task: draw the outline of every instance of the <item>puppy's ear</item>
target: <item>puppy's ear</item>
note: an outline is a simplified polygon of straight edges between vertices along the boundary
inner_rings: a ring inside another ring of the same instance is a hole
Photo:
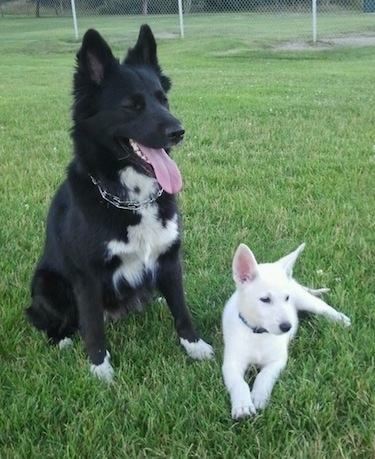
[[[100,85],[108,72],[110,72],[117,63],[117,61],[114,57],[110,48],[106,42],[98,32],[93,29],[89,29],[84,35],[81,48],[77,54],[77,72],[84,75],[97,84]]]
[[[235,253],[232,266],[233,272],[233,278],[237,286],[241,286],[255,279],[258,274],[258,267],[257,262],[252,252],[249,247],[244,244],[240,244]]]
[[[282,258],[277,261],[276,263],[280,265],[284,270],[286,274],[289,278],[291,278],[293,273],[293,268],[296,261],[300,253],[304,250],[305,246],[305,243],[303,243],[294,251]]]

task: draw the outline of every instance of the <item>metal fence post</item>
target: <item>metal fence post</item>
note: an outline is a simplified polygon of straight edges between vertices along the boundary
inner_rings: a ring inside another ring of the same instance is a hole
[[[77,20],[76,13],[75,0],[71,0],[71,4],[72,12],[73,21],[74,31],[75,39],[78,40],[78,31]]]
[[[313,43],[316,43],[317,37],[317,4],[316,0],[312,0],[312,18],[313,36]]]

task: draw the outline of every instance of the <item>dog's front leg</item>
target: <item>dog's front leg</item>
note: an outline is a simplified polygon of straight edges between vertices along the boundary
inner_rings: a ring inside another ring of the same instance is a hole
[[[234,420],[242,419],[248,416],[256,414],[256,409],[253,403],[249,386],[245,381],[244,377],[247,367],[247,362],[242,362],[236,361],[236,355],[231,356],[227,353],[224,357],[224,362],[222,368],[223,379],[231,399],[231,415]]]
[[[280,360],[267,365],[262,368],[255,379],[251,392],[253,402],[256,409],[263,409],[267,404],[271,395],[274,386],[280,374],[285,367],[286,361],[282,361]]]
[[[109,361],[110,355],[106,348],[104,325],[104,317],[101,302],[101,288],[81,277],[76,283],[75,288],[75,294],[77,302],[79,314],[80,328],[81,334],[85,344],[85,348],[91,362],[90,369],[98,378],[108,382],[112,381],[114,371]]]
[[[181,263],[179,257],[178,251],[177,251],[167,258],[166,258],[160,263],[161,267],[158,274],[157,284],[160,291],[166,300],[174,319],[175,327],[181,343],[189,356],[197,360],[214,359],[214,352],[212,346],[208,344],[200,338],[193,326],[191,316],[186,303],[183,285],[183,280]]]

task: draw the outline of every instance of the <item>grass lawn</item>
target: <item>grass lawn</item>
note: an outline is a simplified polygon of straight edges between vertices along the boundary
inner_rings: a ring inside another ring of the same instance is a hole
[[[62,179],[71,156],[70,125],[71,83],[76,45],[48,23],[48,36],[27,30],[25,23],[12,19],[13,28],[0,24],[0,217],[1,269],[0,348],[0,458],[210,458],[312,458],[375,458],[374,354],[375,303],[374,284],[375,237],[374,224],[375,121],[374,48],[336,49],[326,51],[274,52],[264,42],[261,48],[240,37],[159,41],[160,63],[174,82],[170,98],[173,111],[183,122],[187,132],[185,143],[173,152],[183,174],[184,188],[179,198],[183,215],[185,283],[187,295],[194,319],[204,338],[215,346],[216,361],[195,363],[179,347],[168,310],[163,303],[156,303],[144,314],[130,316],[120,323],[106,326],[116,381],[110,387],[92,378],[79,336],[72,349],[61,351],[47,346],[44,337],[26,323],[22,312],[29,302],[29,281],[43,246],[45,214],[54,192]],[[221,379],[222,343],[220,324],[222,307],[232,291],[231,258],[240,241],[249,244],[260,261],[272,261],[296,248],[303,240],[308,246],[296,265],[295,277],[308,286],[332,288],[326,300],[353,319],[350,330],[319,317],[306,317],[290,350],[290,359],[265,412],[238,424],[231,421],[229,399]],[[124,44],[107,33],[119,57],[131,43]]]

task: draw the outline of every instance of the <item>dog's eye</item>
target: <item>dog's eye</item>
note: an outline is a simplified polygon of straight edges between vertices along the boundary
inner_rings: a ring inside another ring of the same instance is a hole
[[[268,297],[264,297],[260,298],[260,302],[261,301],[264,303],[271,303],[271,298],[267,296]]]
[[[143,106],[143,101],[138,98],[133,98],[135,99],[127,99],[122,101],[122,108],[126,110],[141,110]]]
[[[159,102],[163,104],[164,105],[168,105],[168,99],[165,94],[165,93],[161,91],[157,91],[155,95]]]
[[[288,301],[289,301],[290,296],[288,294],[285,298],[286,303]]]
[[[139,103],[131,101],[129,101],[127,102],[122,104],[122,108],[126,110],[138,110],[142,107],[141,106]]]

